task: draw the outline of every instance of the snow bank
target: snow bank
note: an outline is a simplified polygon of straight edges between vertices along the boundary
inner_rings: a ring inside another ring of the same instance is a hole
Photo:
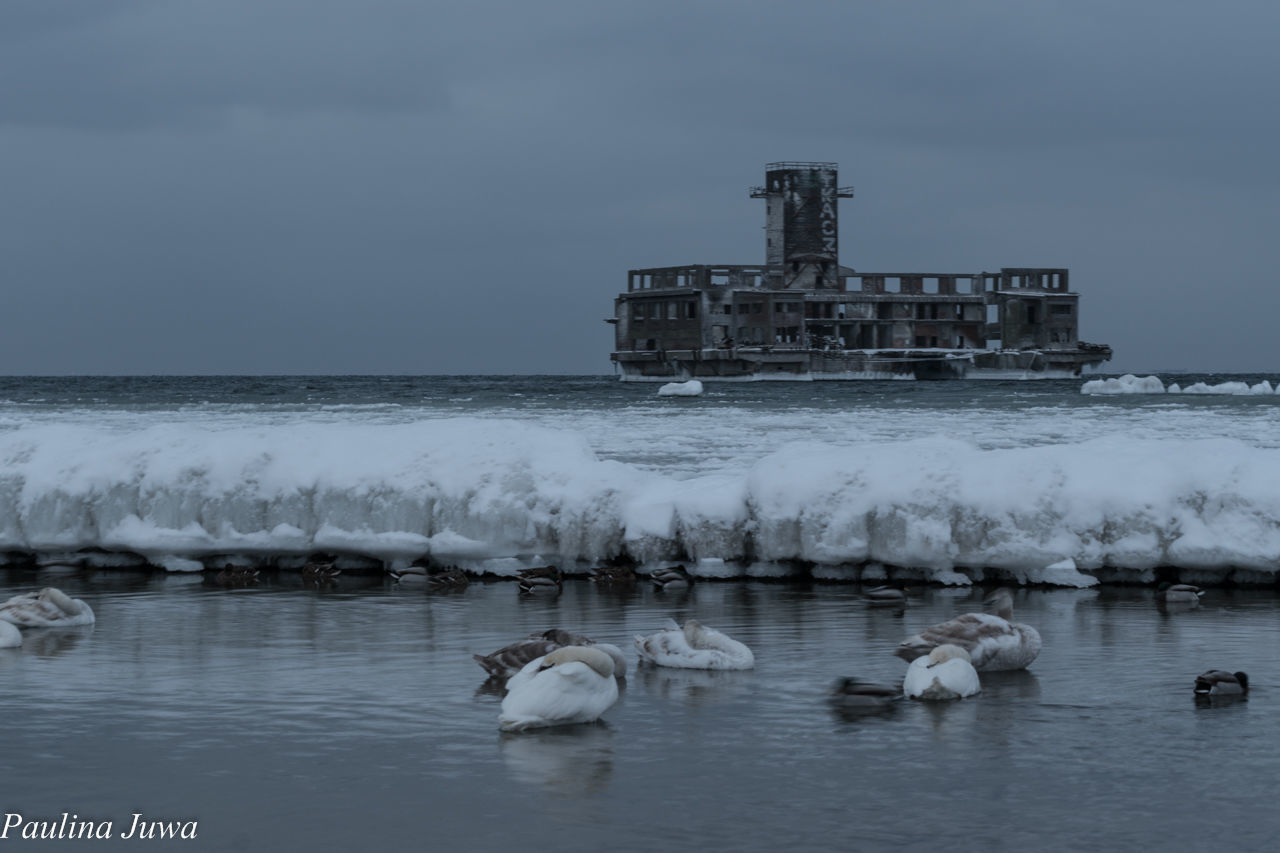
[[[1275,393],[1270,383],[1264,380],[1252,386],[1244,382],[1236,381],[1225,382],[1214,385],[1198,382],[1180,390],[1182,394],[1222,395],[1235,395],[1239,396],[1258,395],[1269,395]]]
[[[394,565],[428,553],[473,569],[511,573],[535,555],[551,562],[593,561],[625,551],[644,563],[680,560],[698,574],[765,576],[788,571],[798,562],[830,567],[822,576],[838,577],[868,563],[910,568],[923,579],[955,584],[997,576],[1021,581],[1082,585],[1101,570],[1147,571],[1165,565],[1220,576],[1233,570],[1261,582],[1276,577],[1280,556],[1280,451],[1224,439],[1162,440],[1115,437],[1074,444],[985,450],[947,438],[843,446],[813,443],[785,445],[740,473],[721,473],[681,480],[597,457],[582,436],[505,420],[458,419],[406,424],[318,424],[222,428],[172,425],[122,432],[86,426],[32,426],[0,433],[0,552],[64,555],[89,548],[138,554],[179,571],[235,556],[285,559],[324,549]]]
[[[700,396],[703,392],[703,384],[698,380],[691,380],[681,383],[668,383],[661,386],[658,390],[658,396]]]
[[[1084,383],[1081,389],[1081,394],[1094,395],[1147,394],[1158,394],[1165,393],[1165,388],[1161,380],[1157,376],[1138,377],[1132,374],[1126,374],[1118,378],[1091,380]]]
[[[1166,388],[1157,376],[1138,377],[1132,374],[1126,374],[1120,377],[1086,381],[1081,388],[1081,393],[1090,395],[1151,394],[1172,393],[1214,395],[1269,395],[1280,392],[1280,388],[1274,389],[1269,381],[1263,380],[1251,386],[1244,382],[1232,381],[1211,385],[1202,382],[1198,382],[1184,388],[1173,382]]]

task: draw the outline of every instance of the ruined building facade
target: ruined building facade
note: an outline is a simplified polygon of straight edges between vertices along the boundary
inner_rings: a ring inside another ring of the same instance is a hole
[[[672,378],[739,379],[1066,377],[1110,359],[1111,348],[1078,340],[1079,295],[1070,290],[1067,268],[1002,268],[998,273],[868,273],[838,264],[838,199],[851,197],[851,190],[838,186],[836,163],[768,163],[765,186],[753,188],[750,195],[766,200],[766,249],[764,265],[698,265],[629,270],[627,290],[615,299],[615,347],[612,357],[623,380],[668,380]]]

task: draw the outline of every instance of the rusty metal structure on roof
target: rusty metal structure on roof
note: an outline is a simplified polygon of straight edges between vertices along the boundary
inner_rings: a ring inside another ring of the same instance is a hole
[[[1074,376],[1111,358],[1111,347],[1078,340],[1079,294],[1070,290],[1067,268],[1009,267],[976,273],[866,272],[839,265],[838,200],[853,197],[852,188],[838,186],[837,164],[825,162],[779,162],[766,165],[765,185],[751,188],[751,197],[766,200],[766,263],[750,265],[693,265],[629,270],[626,290],[615,299],[615,347],[611,357],[623,380],[720,379],[1061,378]]]

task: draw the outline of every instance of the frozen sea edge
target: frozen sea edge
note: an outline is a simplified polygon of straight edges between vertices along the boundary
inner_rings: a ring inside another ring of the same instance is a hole
[[[528,565],[554,562],[577,572],[624,552],[646,566],[681,561],[706,577],[783,576],[797,571],[830,580],[875,580],[889,575],[953,584],[995,580],[1075,586],[1101,581],[1152,582],[1162,566],[1193,583],[1275,584],[1280,554],[1280,451],[1224,439],[1168,440],[1111,437],[1075,444],[984,450],[964,441],[942,438],[845,445],[802,443],[783,446],[739,472],[680,478],[597,457],[581,435],[512,421],[457,419],[393,425],[314,424],[219,428],[167,424],[124,432],[84,425],[26,426],[0,434],[0,551],[9,563],[63,559],[113,565],[140,559],[171,570],[194,570],[233,561],[297,566],[312,552],[335,552],[354,565],[396,567],[423,556],[479,574],[509,575]]]

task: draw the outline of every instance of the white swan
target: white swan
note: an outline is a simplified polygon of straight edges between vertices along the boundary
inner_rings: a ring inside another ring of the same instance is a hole
[[[1000,671],[1026,668],[1039,654],[1043,643],[1039,634],[1032,626],[1013,622],[1012,597],[1008,589],[999,589],[985,601],[988,613],[968,613],[926,629],[902,642],[894,653],[910,662],[929,653],[939,645],[948,644],[959,646],[968,652],[975,669],[979,671]]]
[[[22,643],[21,634],[17,627],[7,621],[0,620],[0,648],[16,648],[21,647]]]
[[[38,592],[17,595],[0,605],[0,619],[22,627],[69,627],[95,624],[95,616],[90,607],[81,600],[71,598],[57,588],[47,587]]]
[[[522,731],[534,728],[590,722],[596,720],[617,701],[619,695],[612,658],[600,649],[582,646],[565,646],[529,663],[507,682],[509,691],[502,703],[498,727],[504,731]]]
[[[936,647],[928,655],[918,658],[910,664],[903,685],[904,695],[911,699],[926,700],[950,700],[968,697],[980,692],[979,678],[966,650],[956,645],[944,644]]]
[[[642,659],[659,666],[693,669],[728,670],[741,670],[754,668],[754,655],[748,647],[718,631],[704,626],[694,620],[688,620],[682,628],[669,619],[667,627],[646,637],[635,636],[635,645]]]

